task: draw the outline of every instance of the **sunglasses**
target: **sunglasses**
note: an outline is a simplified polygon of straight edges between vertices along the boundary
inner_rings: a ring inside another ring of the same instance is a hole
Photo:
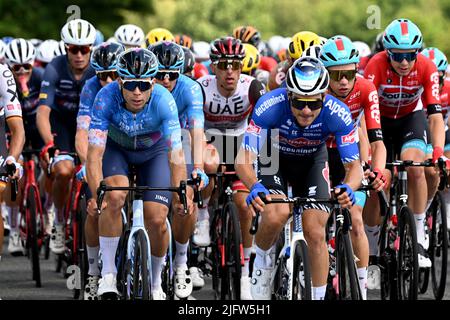
[[[134,91],[137,87],[142,92],[150,90],[152,88],[153,84],[151,80],[126,80],[122,79],[122,87],[127,90],[130,91]]]
[[[390,59],[400,63],[405,59],[409,62],[416,60],[418,53],[418,51],[410,52],[396,52],[388,51],[388,52]]]
[[[170,80],[168,81],[173,81],[179,78],[180,73],[177,71],[159,71],[155,76],[156,79],[162,81],[166,79],[166,77]]]
[[[110,78],[114,81],[115,80],[118,78],[118,73],[114,70],[110,70],[106,71],[98,71],[97,70],[96,75],[99,80],[106,81]]]
[[[320,109],[323,105],[323,101],[320,99],[303,99],[291,98],[291,106],[296,109],[298,110],[302,110],[306,107],[307,107],[312,111]]]
[[[329,70],[329,75],[331,79],[335,81],[339,81],[345,77],[348,81],[352,81],[356,76],[357,70]]]
[[[223,61],[218,61],[216,64],[217,68],[221,70],[227,70],[230,68],[235,71],[240,69],[242,65],[241,61],[237,60],[221,60]]]
[[[66,46],[68,51],[73,54],[75,55],[79,53],[77,52],[81,52],[84,55],[88,54],[91,50],[91,46],[81,46],[73,45],[70,45]]]
[[[16,65],[12,65],[11,68],[13,72],[18,72],[22,70],[22,69],[27,72],[31,70],[32,70],[33,66],[30,64],[14,64]]]

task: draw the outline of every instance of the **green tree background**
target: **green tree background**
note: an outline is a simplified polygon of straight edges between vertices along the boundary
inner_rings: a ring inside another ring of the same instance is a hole
[[[197,40],[208,40],[231,33],[234,27],[245,24],[253,25],[261,31],[263,39],[267,39],[274,35],[291,36],[299,31],[310,30],[328,38],[336,34],[345,34],[353,40],[361,40],[371,44],[376,35],[384,29],[390,21],[396,18],[408,18],[414,21],[422,31],[427,46],[437,46],[449,55],[450,43],[447,36],[447,31],[450,25],[450,0],[392,0],[388,1],[360,0],[339,1],[325,0],[90,0],[75,1],[71,0],[54,1],[30,0],[0,0],[0,36],[10,35],[15,37],[36,38],[44,39],[49,38],[59,39],[59,31],[71,14],[65,11],[69,5],[79,5],[82,18],[87,19],[103,32],[107,38],[113,35],[115,28],[124,23],[134,23],[142,27],[145,33],[156,27],[166,27],[174,33],[185,33]],[[368,27],[368,22],[373,22],[376,17],[373,8],[379,9],[379,28]]]

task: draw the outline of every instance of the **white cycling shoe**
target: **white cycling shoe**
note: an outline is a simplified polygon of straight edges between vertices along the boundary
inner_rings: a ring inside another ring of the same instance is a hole
[[[118,296],[119,294],[118,290],[117,289],[117,285],[116,274],[110,273],[108,273],[99,280],[99,284],[98,288],[97,295],[103,299],[113,298]]]
[[[152,291],[152,296],[153,300],[166,300],[166,295],[162,289],[161,286],[160,288],[153,290]]]
[[[64,253],[65,247],[65,241],[64,226],[62,225],[57,225],[53,227],[52,232],[50,239],[50,245],[49,243],[50,248],[54,254],[60,254]]]
[[[8,245],[8,251],[11,255],[15,256],[19,256],[25,254],[25,249],[22,243],[22,240],[18,231],[15,231],[10,233]]]
[[[240,280],[240,299],[243,300],[253,300],[253,298],[251,292],[251,278],[250,278],[247,276],[242,276]]]
[[[369,265],[367,271],[367,289],[372,290],[380,290],[381,288],[381,271],[378,265]]]
[[[98,300],[98,294],[99,280],[99,276],[92,276],[88,275],[87,282],[84,291],[84,300]]]
[[[208,219],[203,220],[196,223],[196,226],[192,240],[196,245],[200,247],[204,247],[209,246],[211,241],[210,234],[210,224]]]
[[[264,269],[260,268],[262,269],[257,269],[253,271],[251,282],[251,294],[254,300],[271,300],[271,289],[270,285],[271,275],[272,269]]]
[[[178,298],[183,299],[188,298],[191,294],[193,289],[193,285],[190,273],[186,265],[181,267],[178,267],[175,271],[174,285],[175,287],[175,294]]]
[[[194,289],[198,289],[202,288],[205,284],[202,273],[200,269],[196,267],[192,267],[188,269],[190,273],[193,286]]]

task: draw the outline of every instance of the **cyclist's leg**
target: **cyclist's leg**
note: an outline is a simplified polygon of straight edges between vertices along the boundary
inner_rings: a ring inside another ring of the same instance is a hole
[[[446,206],[447,218],[447,226],[450,226],[450,189],[446,188],[443,193]],[[447,129],[446,134],[445,144],[444,151],[444,155],[448,158],[450,158],[450,130]],[[450,183],[450,178],[449,176],[448,183]]]
[[[427,202],[425,212],[426,212],[431,204],[432,201],[437,190],[439,183],[439,174],[434,167],[426,167],[425,170],[425,175],[427,186]],[[431,159],[432,157],[433,148],[432,145],[431,136],[429,132],[428,125],[427,127],[427,145],[425,159]]]

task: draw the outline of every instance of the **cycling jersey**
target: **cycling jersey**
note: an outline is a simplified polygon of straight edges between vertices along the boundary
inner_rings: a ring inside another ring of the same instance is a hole
[[[266,71],[269,72],[277,65],[277,61],[272,57],[268,56],[261,56],[261,60],[260,64],[258,68]]]
[[[97,76],[95,76],[86,81],[85,85],[82,90],[80,97],[79,111],[77,117],[77,128],[79,129],[88,130],[91,121],[91,117],[92,107],[96,96],[102,87],[101,83]]]
[[[204,76],[209,74],[208,68],[203,64],[201,63],[197,63],[197,61],[194,65],[194,78],[197,79],[198,79]]]
[[[278,132],[272,140],[272,146],[283,155],[301,157],[306,157],[313,156],[325,142],[330,134],[335,134],[338,148],[343,163],[348,163],[353,161],[359,159],[359,152],[357,144],[358,138],[358,132],[354,127],[350,111],[346,105],[342,102],[330,95],[326,95],[322,108],[319,114],[312,124],[304,128],[298,125],[295,117],[292,113],[286,89],[279,88],[264,95],[258,102],[254,109],[250,123],[247,129],[243,140],[242,147],[255,153],[258,154],[265,141],[268,134],[267,130],[278,129]]]
[[[0,115],[1,117],[5,116],[6,119],[16,116],[22,117],[22,112],[20,102],[19,103],[16,87],[16,83],[14,79],[13,75],[6,65],[0,64]]]
[[[37,108],[39,104],[39,96],[44,70],[41,68],[33,68],[31,76],[29,80],[26,84],[26,88],[22,88],[19,80],[17,86],[18,96],[22,109],[23,115],[26,116],[35,115],[37,111]]]
[[[163,137],[170,151],[178,149],[181,149],[181,133],[177,109],[175,101],[169,91],[162,86],[157,84],[154,85],[150,100],[146,103],[142,111],[135,113],[128,111],[125,107],[125,102],[121,92],[120,85],[116,82],[112,82],[101,89],[95,98],[93,107],[91,124],[89,130],[89,143],[95,145],[106,146],[106,136],[122,147],[129,150],[143,150],[151,147]]]
[[[363,76],[373,82],[378,91],[381,115],[388,118],[397,119],[405,116],[415,111],[423,109],[422,104],[418,103],[422,95],[422,97],[425,105],[429,114],[441,112],[439,92],[439,79],[436,67],[432,61],[423,55],[419,54],[413,68],[408,76],[400,76],[393,70],[385,50],[373,56],[367,65]]]
[[[242,135],[247,127],[247,120],[252,111],[253,107],[258,100],[265,92],[263,85],[253,77],[241,74],[235,91],[232,96],[226,98],[221,95],[217,88],[217,80],[215,75],[208,75],[197,80],[200,84],[203,90],[204,96],[204,105],[203,109],[205,117],[205,129],[209,129],[213,128],[222,131],[225,135],[235,136]]]
[[[349,107],[355,127],[358,127],[362,116],[364,115],[366,122],[367,131],[369,140],[371,143],[383,139],[381,128],[379,107],[378,102],[378,97],[376,89],[373,83],[357,75],[352,91],[348,95],[343,102]],[[333,136],[327,142],[328,148],[335,148],[336,144]]]
[[[174,88],[171,93],[176,102],[181,128],[187,128],[192,129],[197,128],[204,129],[203,99],[202,92],[200,85],[195,81],[184,75],[180,75]]]
[[[276,67],[271,70],[269,77],[268,86],[270,90],[273,90],[280,87],[285,87],[285,85],[281,85],[285,82],[286,74],[287,72],[290,67],[289,61],[286,60],[279,63]]]
[[[89,79],[95,75],[94,70],[90,65],[85,71],[81,79],[79,80],[74,80],[73,74],[70,68],[66,54],[55,58],[47,65],[43,78],[40,96],[40,105],[46,105],[66,118],[70,117],[75,124],[75,119],[78,112],[80,96],[81,91],[87,79]]]

